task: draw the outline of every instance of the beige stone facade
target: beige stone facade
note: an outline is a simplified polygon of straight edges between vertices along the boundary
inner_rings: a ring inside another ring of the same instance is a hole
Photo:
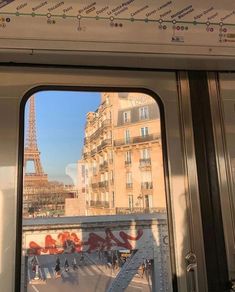
[[[141,93],[103,93],[101,96],[101,103],[96,112],[91,112],[87,113],[87,119],[85,129],[85,134],[82,163],[85,165],[84,177],[85,181],[85,190],[88,215],[111,214],[124,214],[136,212],[155,212],[164,209],[166,205],[165,199],[162,152],[161,145],[161,135],[160,118],[158,106],[152,97]]]

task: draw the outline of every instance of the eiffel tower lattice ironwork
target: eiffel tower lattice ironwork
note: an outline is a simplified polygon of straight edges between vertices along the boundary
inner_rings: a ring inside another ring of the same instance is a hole
[[[31,96],[29,100],[29,107],[28,126],[26,136],[26,142],[24,150],[24,171],[25,169],[24,178],[24,185],[37,185],[44,184],[48,182],[48,178],[47,174],[44,173],[41,162],[40,157],[40,152],[37,145],[36,125],[35,110],[35,100],[34,96]],[[26,170],[27,162],[31,162],[29,161],[33,162],[34,168],[34,172],[26,172]]]

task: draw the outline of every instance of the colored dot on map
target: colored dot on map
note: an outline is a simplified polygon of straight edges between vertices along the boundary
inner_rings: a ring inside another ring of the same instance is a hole
[[[197,25],[197,22],[195,21],[192,23],[195,25]]]
[[[180,26],[177,26],[177,30],[180,30]]]
[[[210,28],[210,32],[213,32],[214,30],[214,28]]]
[[[134,20],[134,18],[129,19],[133,22]]]
[[[35,17],[35,13],[33,11],[32,16],[33,17]]]
[[[10,18],[6,18],[6,22],[10,22],[12,20]]]
[[[164,24],[163,29],[166,30],[167,28],[166,24],[165,26]]]
[[[225,28],[224,27],[223,32],[227,32],[227,28]]]
[[[16,16],[19,16],[21,14],[18,12],[16,12]]]

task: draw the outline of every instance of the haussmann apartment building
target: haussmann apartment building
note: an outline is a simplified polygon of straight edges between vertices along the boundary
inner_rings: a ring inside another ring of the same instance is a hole
[[[86,215],[117,214],[140,213],[150,213],[164,211],[166,205],[165,200],[163,165],[161,142],[161,132],[159,108],[155,100],[151,97],[145,94],[139,93],[101,93],[101,103],[96,111],[87,113],[85,129],[85,134],[82,160],[77,164],[83,167],[83,186],[86,203]]]

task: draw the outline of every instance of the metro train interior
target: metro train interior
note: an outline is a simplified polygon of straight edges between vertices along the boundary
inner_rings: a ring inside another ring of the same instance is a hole
[[[203,0],[149,1],[131,0],[93,1],[71,0],[65,1],[11,0],[0,2],[0,292],[103,292],[149,292],[212,292],[235,291],[235,72],[235,14],[233,1]]]

